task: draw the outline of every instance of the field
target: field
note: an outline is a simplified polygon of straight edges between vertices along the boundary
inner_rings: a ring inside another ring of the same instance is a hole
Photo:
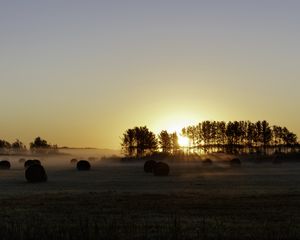
[[[12,165],[11,171],[0,171],[0,202],[1,206],[0,219],[1,239],[300,239],[300,163],[286,163],[275,165],[270,163],[258,164],[243,162],[242,168],[231,168],[226,164],[216,163],[212,166],[203,167],[200,162],[169,162],[171,168],[170,177],[157,177],[143,172],[143,162],[127,163],[100,161],[92,162],[92,170],[88,172],[79,172],[75,170],[75,166],[69,163],[71,156],[65,156],[54,159],[48,158],[41,159],[48,173],[49,182],[39,184],[30,184],[25,181],[23,166],[15,158],[10,158]]]

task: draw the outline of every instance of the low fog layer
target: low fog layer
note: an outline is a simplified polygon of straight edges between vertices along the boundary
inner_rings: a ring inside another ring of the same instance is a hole
[[[78,160],[88,160],[93,163],[99,163],[103,157],[107,157],[116,156],[120,156],[120,151],[116,150],[104,149],[60,149],[59,154],[55,155],[36,155],[38,156],[24,155],[12,156],[6,155],[0,156],[0,160],[9,160],[12,166],[11,169],[18,169],[23,168],[23,164],[18,161],[22,158],[26,159],[39,159],[42,163],[43,166],[48,167],[64,167],[62,166],[69,167],[70,165],[70,159],[75,158]]]

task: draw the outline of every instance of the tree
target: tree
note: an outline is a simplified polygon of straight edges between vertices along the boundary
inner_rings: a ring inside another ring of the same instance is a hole
[[[158,143],[155,134],[149,130],[146,126],[142,127],[136,127],[132,129],[127,129],[123,135],[122,142],[121,146],[123,151],[126,156],[131,157],[135,156],[136,157],[142,157],[146,154],[148,153],[152,153],[156,151],[158,147]]]
[[[48,142],[40,137],[36,137],[34,141],[30,143],[30,150],[35,153],[44,154],[56,154],[58,152],[58,148],[57,145],[54,145],[48,144]]]
[[[202,132],[203,140],[205,145],[210,145],[211,141],[211,133],[212,127],[211,127],[212,125],[210,121],[206,121],[202,122]]]
[[[282,127],[274,125],[273,128],[272,133],[273,131],[273,141],[275,146],[283,144],[282,143]]]
[[[11,144],[5,140],[0,140],[0,150],[1,154],[5,154],[9,152],[11,148]]]
[[[17,140],[11,144],[11,149],[12,147],[13,151],[18,151],[18,152],[22,151],[26,151],[26,147],[19,139],[15,139]]]
[[[297,138],[296,134],[295,134],[291,132],[285,127],[282,130],[282,139],[285,145],[288,146],[296,145],[297,143]]]
[[[162,152],[166,153],[170,153],[172,147],[171,136],[166,130],[162,130],[158,136],[158,140],[160,147],[162,151]]]
[[[194,126],[188,126],[186,130],[187,137],[191,140],[193,148],[194,147],[196,146],[197,132],[197,128]]]
[[[262,141],[262,126],[261,121],[259,121],[255,123],[255,131],[254,140],[256,144],[256,146],[257,146],[261,145]]]
[[[226,131],[227,143],[229,145],[233,145],[234,143],[234,125],[231,121],[227,123]]]
[[[254,146],[253,145],[254,140],[255,142],[255,124],[249,121],[247,123],[247,135],[246,133],[247,145],[250,147]]]
[[[232,153],[243,153],[252,152],[256,149],[259,153],[262,147],[266,154],[277,147],[281,152],[281,147],[285,147],[285,152],[299,145],[296,134],[292,133],[285,127],[274,126],[270,128],[270,124],[266,120],[254,122],[246,121],[223,122],[225,121],[205,121],[201,122],[196,125],[188,126],[182,129],[181,134],[183,136],[189,138],[190,142],[188,150],[192,147],[202,148],[206,152],[211,152],[217,150],[226,151]],[[142,156],[149,151],[147,145],[141,139],[148,139],[143,135],[148,136],[150,131],[145,127],[128,129],[123,136],[122,148],[127,156]],[[179,148],[178,137],[176,133],[169,134],[167,131],[162,131],[158,136],[158,142],[163,152],[176,153]],[[153,134],[151,138],[155,150],[157,147],[157,142]]]
[[[262,136],[262,142],[264,147],[265,147],[270,144],[270,143],[272,139],[272,131],[270,127],[268,122],[264,120],[261,124],[262,128],[261,132]]]
[[[11,144],[5,140],[0,140],[0,149],[10,149],[11,148]]]
[[[131,157],[135,154],[136,145],[135,134],[135,130],[133,129],[127,129],[125,133],[123,135],[122,144],[122,148],[126,156]]]
[[[223,121],[216,123],[217,127],[216,136],[216,143],[219,145],[224,145],[226,142],[226,123]]]
[[[176,132],[170,134],[171,144],[172,153],[175,154],[177,153],[180,148],[180,146],[178,142],[178,137]]]
[[[48,144],[46,140],[45,140],[40,137],[36,137],[34,141],[30,143],[30,149],[37,149],[42,148],[46,149],[51,147],[52,146]]]

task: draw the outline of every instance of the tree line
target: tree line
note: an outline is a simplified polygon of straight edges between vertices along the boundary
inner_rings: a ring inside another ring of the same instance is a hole
[[[58,151],[58,146],[49,144],[48,142],[40,137],[36,137],[29,145],[29,150],[27,148],[25,144],[18,139],[11,143],[5,140],[0,140],[0,153],[4,154],[15,153],[24,153],[30,151],[30,152],[35,153],[57,153]]]
[[[246,121],[235,121],[231,122],[219,121],[205,121],[201,122],[196,125],[188,126],[182,129],[180,135],[189,139],[189,146],[184,150],[191,151],[197,151],[201,150],[206,153],[218,151],[218,152],[233,153],[254,152],[258,153],[262,152],[266,154],[268,150],[281,152],[286,150],[287,148],[292,149],[299,146],[296,135],[285,127],[277,126],[271,126],[266,120],[254,122]],[[123,153],[128,157],[142,157],[148,154],[152,154],[160,150],[161,152],[171,154],[177,153],[184,149],[178,143],[178,136],[176,132],[170,134],[165,130],[161,131],[157,136],[145,126],[141,127],[135,127],[131,129],[127,129],[123,135],[121,144]]]
[[[142,157],[149,154],[153,154],[155,152],[160,148],[162,152],[169,153],[174,153],[180,149],[178,142],[178,136],[176,132],[172,133],[168,133],[167,131],[163,131],[157,136],[152,132],[145,126],[140,127],[135,127],[131,129],[127,129],[123,135],[121,144],[124,155],[128,157]]]
[[[182,135],[188,137],[190,140],[190,146],[194,148],[202,147],[205,148],[218,148],[222,149],[231,148],[245,148],[249,149],[254,148],[260,148],[265,149],[271,147],[276,147],[280,150],[280,147],[292,147],[298,145],[296,134],[290,131],[285,127],[277,126],[271,126],[266,120],[254,122],[248,121],[236,121],[232,122],[216,121],[203,121],[196,125],[187,127],[182,129]]]

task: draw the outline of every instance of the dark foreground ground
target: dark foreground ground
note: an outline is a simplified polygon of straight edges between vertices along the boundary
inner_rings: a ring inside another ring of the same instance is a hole
[[[199,164],[189,163],[171,165],[172,169],[170,177],[156,177],[142,172],[142,164],[122,164],[108,165],[95,163],[92,172],[76,172],[72,166],[66,165],[59,168],[48,167],[49,182],[41,184],[27,184],[24,180],[23,169],[18,166],[9,171],[0,173],[0,207],[0,229],[1,239],[146,239],[300,239],[300,164],[294,163],[278,165],[266,164],[245,164],[240,168],[232,169],[225,165],[219,165],[212,167],[203,167]]]

